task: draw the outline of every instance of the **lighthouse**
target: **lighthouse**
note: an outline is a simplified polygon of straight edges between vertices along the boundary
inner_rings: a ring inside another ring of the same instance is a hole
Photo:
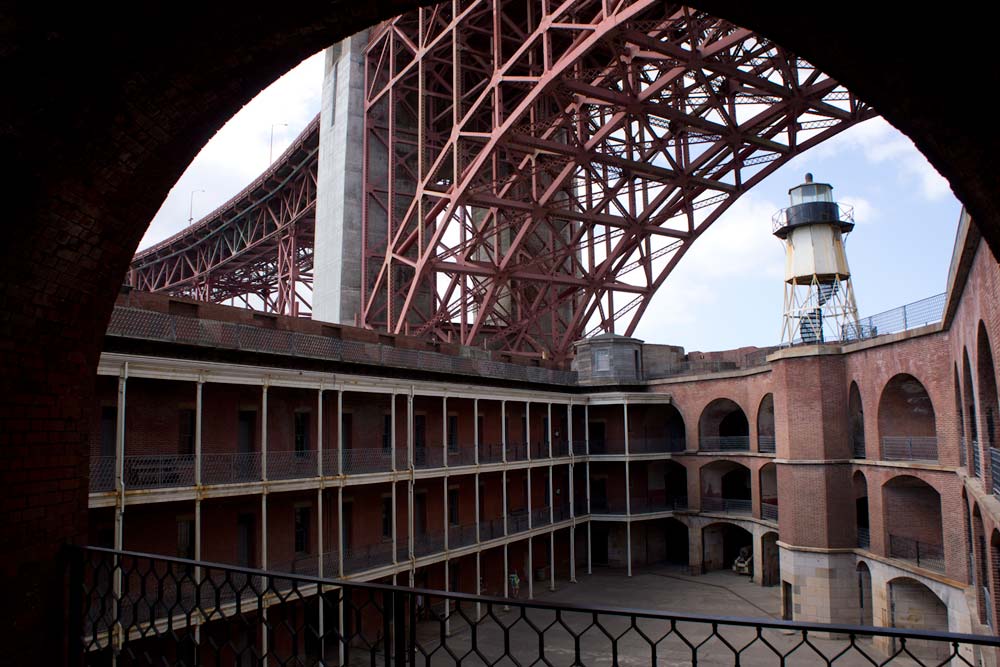
[[[831,184],[813,182],[812,174],[806,173],[804,183],[789,189],[790,206],[777,212],[773,218],[772,232],[785,244],[784,310],[781,340],[783,344],[816,343],[855,339],[859,332],[858,314],[844,242],[845,236],[854,229],[853,208],[834,202]]]

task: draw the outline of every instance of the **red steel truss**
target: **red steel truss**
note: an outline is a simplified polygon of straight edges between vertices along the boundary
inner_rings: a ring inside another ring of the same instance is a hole
[[[794,156],[875,113],[836,82],[766,38],[693,9],[656,0],[454,0],[396,18],[373,30],[366,56],[362,319],[363,325],[522,354],[566,359],[576,339],[598,332],[632,333],[656,291],[694,241],[741,195]]]
[[[168,239],[134,256],[129,275],[129,284],[141,290],[166,292],[216,303],[227,303],[279,314],[308,316],[311,311],[312,269],[319,135],[319,121],[317,116],[278,160],[242,192],[201,220]]]
[[[656,290],[695,240],[745,192],[796,155],[875,113],[829,77],[765,38],[691,8],[650,0],[526,0],[456,0],[402,16],[372,30],[366,52],[364,168],[362,203],[362,326],[538,357],[568,359],[575,339],[601,332],[632,334]],[[130,274],[132,286],[289,315],[310,314],[319,121],[317,117],[261,178],[206,218],[135,257]]]

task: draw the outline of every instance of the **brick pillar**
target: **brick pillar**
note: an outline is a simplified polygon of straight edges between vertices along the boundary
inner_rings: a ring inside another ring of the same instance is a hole
[[[786,546],[781,548],[781,579],[793,585],[798,594],[795,600],[795,620],[822,622],[850,622],[856,619],[856,602],[850,598],[856,587],[853,554],[845,550],[855,546],[853,496],[844,490],[852,488],[850,464],[827,462],[851,458],[848,431],[848,391],[843,357],[819,346],[781,352],[772,365],[775,383],[775,419],[782,427],[776,429],[777,442],[777,467],[778,496],[788,500],[782,504],[779,519],[779,539]],[[796,502],[808,497],[809,503]]]

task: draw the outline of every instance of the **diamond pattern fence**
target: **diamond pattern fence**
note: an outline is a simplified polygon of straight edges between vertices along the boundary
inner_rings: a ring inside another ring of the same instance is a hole
[[[70,664],[173,665],[359,665],[403,667],[410,665],[884,665],[973,665],[995,656],[1000,640],[994,636],[699,615],[597,606],[584,607],[324,579],[95,548],[68,547]]]

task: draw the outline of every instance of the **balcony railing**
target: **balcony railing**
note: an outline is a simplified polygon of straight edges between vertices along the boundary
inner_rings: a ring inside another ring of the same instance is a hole
[[[527,510],[522,509],[507,513],[507,524],[508,534],[512,534],[522,532],[528,530],[529,526],[529,516]]]
[[[749,451],[749,436],[702,436],[699,443],[699,447],[701,451]]]
[[[318,476],[317,458],[318,452],[314,450],[300,450],[298,451],[269,451],[267,455],[267,476],[269,480],[282,480],[314,477]]]
[[[857,545],[859,548],[868,549],[870,548],[870,533],[869,528],[859,526],[857,529]]]
[[[775,453],[776,449],[776,440],[774,435],[762,435],[758,437],[758,448],[760,453]]]
[[[341,451],[342,471],[346,474],[360,474],[392,471],[392,450],[383,448],[348,448]]]
[[[421,534],[414,537],[414,556],[420,557],[442,552],[444,551],[444,532],[434,532]]]
[[[1000,450],[999,450],[990,446],[989,451],[991,471],[991,483],[993,496],[1000,498]]]
[[[451,467],[475,465],[476,451],[471,445],[467,447],[460,447],[454,450],[448,449],[447,465]]]
[[[863,437],[855,436],[852,439],[852,454],[855,459],[866,459],[866,452],[865,441]]]
[[[701,499],[701,511],[730,513],[733,514],[744,514],[748,515],[752,514],[752,500],[748,499],[736,499],[716,497],[715,496],[709,497],[703,496]]]
[[[912,562],[921,567],[944,573],[944,553],[942,544],[929,544],[915,539],[889,534],[889,556]]]
[[[670,511],[687,508],[687,498],[684,496],[675,497],[648,496],[644,497],[632,497],[630,501],[630,511],[632,515]]]
[[[547,506],[537,508],[533,508],[531,513],[532,519],[532,527],[534,528],[551,524],[550,508]]]
[[[683,452],[685,449],[685,438],[657,437],[630,436],[628,446],[630,454],[649,453],[660,453]]]
[[[448,533],[448,543],[449,549],[456,549],[476,543],[476,524],[466,524],[449,526]]]
[[[379,543],[364,545],[354,545],[344,548],[344,567],[345,573],[351,573],[364,571],[391,564],[393,560],[392,541],[387,541]]]
[[[415,469],[431,469],[443,467],[443,453],[440,445],[433,446],[415,447],[413,454],[413,461]]]
[[[503,460],[503,447],[501,443],[486,444],[480,443],[479,460],[480,464],[489,463],[495,463]]]
[[[504,536],[504,522],[502,517],[480,520],[480,541],[487,541],[500,538]]]
[[[194,469],[195,459],[194,455],[131,455],[124,458],[124,481],[126,489],[147,489],[192,486],[195,478]]]
[[[518,461],[522,461],[527,460],[527,446],[522,443],[512,443],[508,442],[506,450],[507,462]]]
[[[201,476],[203,484],[227,484],[252,482],[261,480],[261,456],[259,452],[202,454],[202,469]]]
[[[114,490],[115,486],[115,471],[114,469],[116,457],[112,456],[92,456],[90,459],[90,473],[89,488],[90,492],[98,492]]]
[[[605,664],[610,656],[633,665],[660,665],[665,661],[689,664],[842,664],[917,665],[974,664],[976,655],[1000,647],[997,636],[696,615],[603,606],[591,607],[415,589],[371,583],[359,583],[93,548],[68,547],[67,552],[67,625],[54,633],[53,640],[67,643],[71,664],[147,663],[224,664],[360,664],[394,667],[432,663],[431,656],[448,656],[456,664]],[[314,595],[322,585],[328,587],[323,596]],[[265,605],[276,609],[271,613],[260,613]],[[356,621],[338,624],[337,617]]]
[[[973,463],[973,472],[975,477],[981,477],[981,463],[980,448],[976,439],[972,439],[971,444]]]
[[[779,514],[778,505],[777,503],[773,503],[761,502],[761,519],[776,522],[778,521]]]
[[[934,462],[938,461],[937,446],[937,438],[933,436],[882,436],[883,460],[908,461],[921,461]]]
[[[966,467],[967,463],[967,442],[964,434],[961,439],[960,447],[959,451],[960,465],[962,467]]]

